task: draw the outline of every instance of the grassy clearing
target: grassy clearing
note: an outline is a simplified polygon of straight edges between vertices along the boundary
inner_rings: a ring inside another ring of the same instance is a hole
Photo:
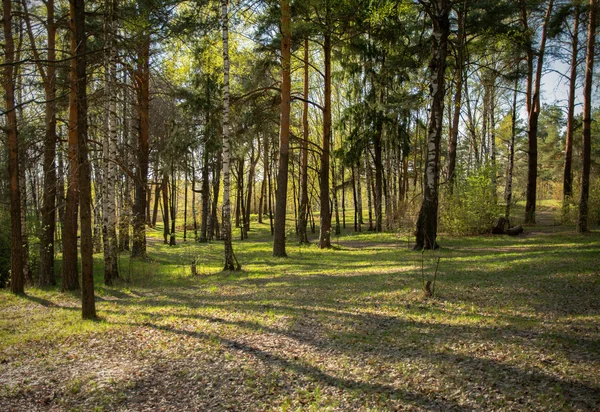
[[[254,225],[249,240],[233,244],[244,269],[238,273],[220,273],[222,248],[219,243],[162,245],[159,231],[150,233],[148,262],[130,261],[124,253],[120,258],[121,281],[114,287],[97,286],[99,322],[80,321],[79,296],[32,288],[24,298],[0,291],[0,404],[3,410],[316,410],[594,410],[600,407],[600,231],[582,237],[566,226],[527,227],[525,235],[517,238],[484,236],[465,238],[441,238],[442,250],[422,254],[409,249],[407,234],[346,233],[333,241],[333,251],[289,243],[287,259],[273,259],[267,226]],[[425,300],[421,294],[422,276],[431,281],[438,256],[437,298]],[[97,255],[96,285],[102,283],[102,258]],[[190,261],[197,260],[200,276],[190,277]]]

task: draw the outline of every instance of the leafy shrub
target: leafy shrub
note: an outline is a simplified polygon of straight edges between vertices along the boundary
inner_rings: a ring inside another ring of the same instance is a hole
[[[440,231],[457,235],[470,235],[486,233],[490,232],[496,218],[503,214],[502,207],[498,205],[495,186],[492,179],[495,172],[491,167],[485,166],[464,178],[458,179],[452,195],[445,193],[440,200]]]

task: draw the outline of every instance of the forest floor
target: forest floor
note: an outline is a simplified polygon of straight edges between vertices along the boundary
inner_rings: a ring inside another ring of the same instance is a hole
[[[243,271],[221,274],[221,243],[197,244],[186,242],[173,247],[149,241],[149,261],[130,261],[124,253],[120,258],[121,278],[114,287],[102,287],[102,255],[96,255],[97,307],[100,321],[81,321],[79,295],[61,293],[56,289],[28,289],[26,296],[17,297],[0,290],[0,411],[108,410],[112,411],[329,410],[600,410],[600,231],[578,236],[572,226],[541,225],[526,227],[523,236],[440,237],[441,250],[423,253],[411,251],[409,235],[346,232],[332,239],[333,250],[320,251],[314,244],[302,247],[290,240],[287,258],[272,258],[267,225],[254,224],[249,240],[233,242]],[[435,298],[423,298],[422,280],[433,280],[438,260]],[[190,276],[190,262],[197,259],[199,276]],[[161,230],[151,230],[148,236],[160,238]]]

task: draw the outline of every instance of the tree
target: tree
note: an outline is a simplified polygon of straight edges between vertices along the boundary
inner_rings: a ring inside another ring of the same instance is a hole
[[[109,0],[106,16],[106,44],[105,85],[106,107],[106,129],[104,135],[103,150],[104,172],[103,209],[102,213],[103,221],[104,256],[104,281],[106,285],[111,285],[113,279],[118,278],[117,254],[118,242],[116,230],[116,221],[115,198],[116,173],[117,119],[117,106],[116,85],[117,81],[116,64],[117,54],[114,39],[116,28],[115,20],[116,6],[115,0]]]
[[[291,96],[291,81],[290,72],[291,50],[291,17],[290,4],[288,0],[281,0],[281,26],[282,38],[281,43],[282,65],[281,106],[280,125],[278,178],[277,185],[275,218],[273,255],[279,257],[283,257],[287,256],[285,248],[285,229],[286,223],[289,153],[290,108]],[[326,173],[329,169],[325,169]]]
[[[55,65],[56,55],[56,38],[57,26],[54,16],[54,0],[48,0],[46,4],[47,16],[46,22],[47,30],[47,64],[44,68],[34,37],[27,2],[23,1],[24,16],[33,53],[37,63],[38,70],[43,82],[45,95],[45,130],[43,167],[44,185],[42,212],[42,223],[40,237],[40,262],[38,282],[40,286],[47,286],[56,284],[54,269],[54,239],[56,227],[56,182],[57,182],[55,161],[56,153],[56,126],[57,122],[56,115],[56,69]]]
[[[565,154],[563,178],[563,207],[573,195],[573,184],[572,161],[573,144],[575,109],[575,98],[577,78],[577,71],[579,64],[579,39],[580,5],[578,0],[573,3],[573,24],[571,32],[571,57],[569,83],[568,108],[567,121],[567,130],[565,146]]]
[[[85,0],[70,0],[70,13],[75,43],[75,71],[71,71],[71,76],[75,77],[75,81],[71,81],[76,85],[77,127],[77,134],[78,148],[77,152],[79,168],[78,173],[78,180],[80,191],[81,237],[82,288],[82,318],[87,319],[96,318],[93,272],[93,248],[92,231],[90,166],[88,156],[87,94],[86,51],[85,10]]]
[[[11,245],[11,291],[16,294],[24,294],[24,281],[21,227],[21,200],[19,184],[19,144],[17,124],[17,117],[14,93],[15,89],[14,79],[15,49],[12,28],[12,0],[3,0],[3,20],[5,61],[4,62],[3,85],[5,93],[4,99],[5,103],[7,120],[6,125],[8,140],[9,162],[8,171],[10,186]]]
[[[596,35],[597,18],[598,0],[590,0],[588,16],[588,35],[586,51],[586,66],[584,84],[583,134],[582,139],[582,171],[579,210],[577,225],[577,232],[581,233],[588,232],[589,198],[591,159],[591,137],[592,115],[591,106],[594,58]]]
[[[230,88],[229,81],[230,71],[229,48],[229,31],[228,0],[221,0],[221,18],[222,30],[223,52],[223,72],[224,76],[223,91],[223,108],[222,131],[223,137],[222,162],[223,184],[222,226],[222,237],[224,244],[224,270],[234,270],[238,269],[234,262],[235,258],[232,243],[230,185],[230,164],[231,160],[230,145],[230,127],[229,123],[230,101]]]
[[[75,30],[75,24],[74,20],[75,6],[70,0],[70,17],[71,21],[70,28],[70,50],[71,54],[69,84],[68,129],[68,145],[67,154],[69,163],[65,212],[63,226],[63,257],[62,290],[79,290],[79,284],[77,250],[78,243],[77,236],[78,231],[79,187],[79,179],[78,175],[79,165],[78,149],[80,136],[79,129],[78,91],[77,62],[78,45]]]
[[[541,108],[540,104],[541,82],[547,33],[553,5],[553,0],[550,0],[547,5],[539,46],[537,53],[533,52],[532,39],[528,39],[527,52],[527,62],[528,66],[526,102],[529,117],[528,124],[528,165],[527,198],[526,202],[525,219],[525,223],[535,223],[535,218],[537,187],[538,147],[537,141],[538,121]],[[522,10],[522,22],[524,31],[529,33],[530,29],[528,22],[527,1],[521,0]],[[533,71],[534,63],[536,65],[535,78]],[[537,60],[534,58],[537,54]]]
[[[437,234],[438,196],[440,142],[443,123],[444,105],[446,60],[448,47],[448,38],[450,30],[449,19],[450,3],[446,0],[432,0],[428,2],[421,1],[432,22],[433,29],[432,38],[432,56],[429,64],[430,74],[431,112],[428,130],[427,145],[427,157],[424,178],[424,190],[422,203],[417,222],[415,250],[428,249],[434,249],[438,247],[436,240]]]

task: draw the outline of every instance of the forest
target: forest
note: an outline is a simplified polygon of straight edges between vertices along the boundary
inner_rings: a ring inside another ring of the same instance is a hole
[[[599,0],[42,0],[2,0],[0,205],[0,410],[599,410],[600,406],[600,120],[597,33]]]

